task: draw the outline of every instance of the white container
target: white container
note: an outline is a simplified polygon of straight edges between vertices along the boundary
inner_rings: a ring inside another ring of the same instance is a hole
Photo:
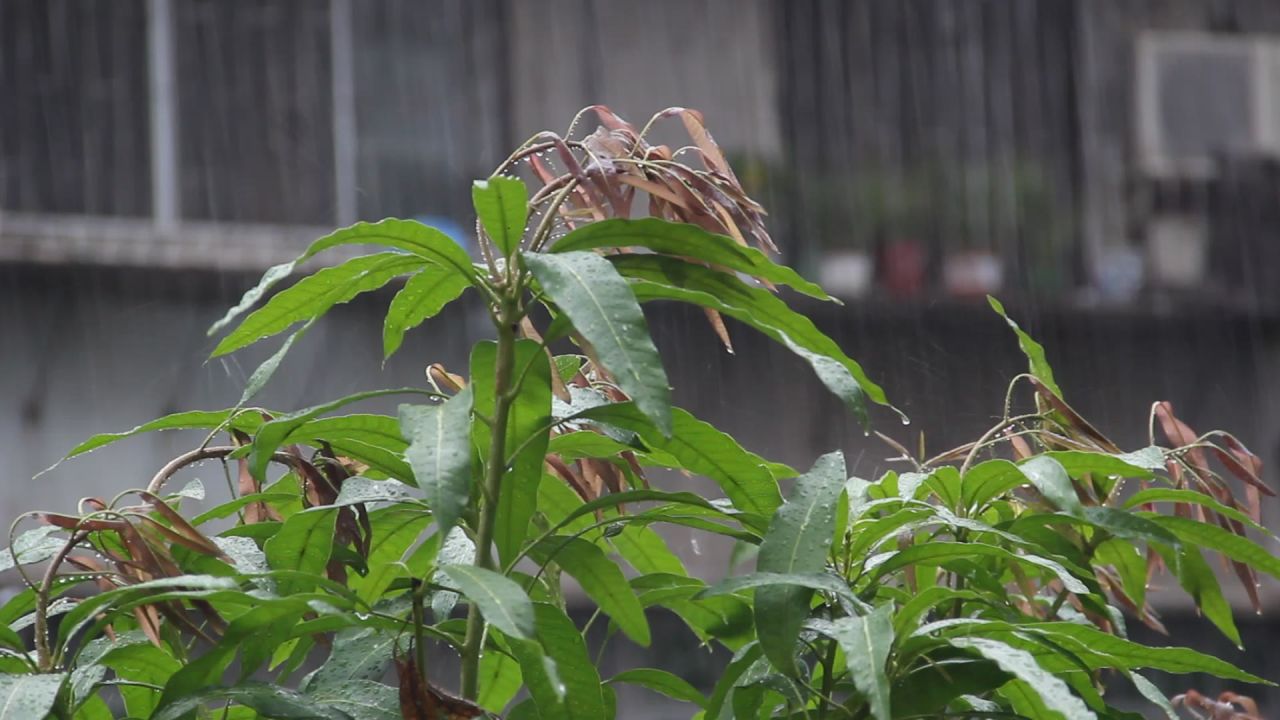
[[[943,267],[943,280],[945,289],[950,295],[960,297],[979,297],[998,292],[1003,286],[1004,268],[1001,258],[989,252],[981,251],[965,251],[946,256]]]
[[[1147,226],[1147,247],[1149,278],[1154,287],[1170,289],[1191,289],[1199,286],[1205,280],[1208,255],[1208,229],[1206,221],[1202,218],[1187,216],[1164,216],[1153,219]]]
[[[820,283],[827,292],[837,297],[846,298],[859,298],[868,294],[872,286],[874,270],[874,264],[870,255],[861,251],[842,250],[825,253],[818,269]]]

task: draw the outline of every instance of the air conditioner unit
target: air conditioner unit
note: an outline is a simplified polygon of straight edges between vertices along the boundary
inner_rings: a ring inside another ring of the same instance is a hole
[[[1148,175],[1158,178],[1210,178],[1214,173],[1214,156],[1221,152],[1280,156],[1280,41],[1275,36],[1214,34],[1201,32],[1146,31],[1138,36],[1136,66],[1137,142],[1140,165]]]

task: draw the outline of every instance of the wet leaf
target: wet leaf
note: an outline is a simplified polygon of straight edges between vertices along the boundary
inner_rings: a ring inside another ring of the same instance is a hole
[[[1053,371],[1046,358],[1043,346],[1026,333],[1019,325],[1008,316],[1003,305],[995,297],[988,296],[988,301],[991,307],[1004,319],[1017,336],[1019,345],[1023,353],[1028,358],[1031,374],[1041,381],[1056,396],[1061,397],[1062,393],[1054,378]]]
[[[702,707],[707,699],[696,689],[686,681],[668,672],[650,668],[639,668],[619,673],[605,682],[612,684],[633,684],[654,691],[671,698],[696,705]]]
[[[295,514],[288,519],[277,533],[264,543],[263,547],[268,563],[273,570],[292,570],[311,575],[318,575],[323,573],[332,553],[337,515],[336,508],[314,508]],[[300,579],[290,577],[279,580],[281,594],[286,595],[310,589]]]
[[[835,640],[843,651],[850,675],[856,688],[869,702],[872,716],[878,720],[891,720],[889,682],[886,672],[886,664],[894,639],[892,617],[894,608],[891,604],[882,606],[864,617],[848,616],[831,621],[811,621],[810,627]]]
[[[211,688],[202,689],[173,702],[164,705],[153,714],[151,720],[178,720],[207,703],[220,703],[233,702],[253,709],[264,716],[281,720],[351,720],[347,714],[319,698],[307,696],[274,684],[245,683],[233,687]]]
[[[325,313],[335,305],[347,302],[362,293],[380,288],[394,278],[414,271],[427,264],[422,258],[402,253],[380,253],[354,258],[338,265],[322,269],[273,296],[264,306],[247,316],[235,330],[225,336],[212,351],[212,358],[224,355],[287,329],[295,323],[313,319]]]
[[[62,685],[66,678],[64,674],[32,674],[26,675],[0,674],[0,720],[34,720],[45,717],[53,708]]]
[[[392,300],[384,320],[383,335],[383,349],[384,359],[388,358],[400,348],[406,332],[439,313],[443,308],[462,294],[470,285],[468,279],[449,268],[436,265],[431,265],[423,268],[408,279]]]
[[[267,271],[257,285],[247,291],[237,305],[228,310],[224,316],[210,327],[207,334],[214,335],[256,304],[271,287],[292,273],[295,267],[315,255],[337,246],[374,244],[393,248],[450,269],[473,283],[478,282],[476,271],[464,249],[444,233],[415,221],[389,218],[376,223],[360,222],[332,233],[315,241],[303,254],[293,261],[274,266]]]
[[[569,317],[577,331],[591,344],[606,369],[613,374],[618,384],[665,437],[672,434],[670,390],[666,374],[642,313],[629,286],[608,261],[592,252],[572,252],[556,254],[522,253],[523,260],[549,298]]]
[[[656,300],[674,300],[711,308],[751,326],[787,347],[807,362],[827,388],[835,394],[865,423],[867,419],[865,404],[866,399],[882,405],[888,404],[882,389],[870,380],[859,364],[846,355],[835,342],[817,329],[809,319],[789,308],[783,301],[767,290],[750,287],[733,276],[691,263],[663,256],[632,254],[612,257],[612,261],[623,275],[632,279],[632,291],[640,302]]]
[[[486,621],[508,636],[525,639],[534,637],[534,611],[531,602],[523,589],[515,582],[495,572],[471,565],[441,565],[440,572],[455,584],[458,590],[479,609]]]
[[[1097,717],[1080,698],[1073,694],[1065,682],[1040,667],[1031,654],[998,641],[986,638],[953,638],[948,641],[955,647],[973,651],[994,662],[1003,670],[1024,681],[1027,687],[1032,688],[1048,708],[1061,713],[1072,720],[1080,720]]]
[[[510,256],[519,246],[526,226],[528,193],[524,183],[518,179],[496,176],[488,179],[475,181],[472,187],[472,199],[478,217],[486,233],[494,242],[503,256]]]
[[[792,269],[775,263],[759,250],[738,244],[731,238],[709,232],[695,225],[672,223],[653,218],[637,219],[612,219],[583,226],[557,241],[552,251],[556,253],[602,248],[640,247],[670,256],[692,258],[792,288],[806,295],[823,300],[831,300],[830,296],[817,285],[804,279]]]
[[[432,511],[440,533],[447,533],[462,516],[469,502],[471,487],[471,444],[470,431],[472,404],[472,392],[468,386],[443,404],[424,406],[401,405],[400,410],[401,429],[410,443],[405,455]]]
[[[307,693],[308,697],[323,705],[327,705],[349,716],[353,720],[403,720],[400,712],[399,697],[396,688],[367,679],[354,679],[320,685]]]
[[[630,588],[621,570],[600,548],[588,541],[572,536],[554,536],[546,539],[533,548],[531,555],[542,564],[554,562],[579,583],[583,590],[602,611],[609,615],[622,631],[639,645],[648,647],[650,640],[650,630],[642,606]]]
[[[555,718],[567,720],[595,720],[606,717],[600,678],[582,636],[569,618],[555,606],[537,602],[533,607],[536,614],[537,642],[513,640],[512,646],[513,653],[519,661],[523,675],[542,718]]]
[[[777,573],[787,575],[817,573],[824,569],[834,530],[835,518],[831,510],[839,499],[847,477],[843,455],[837,452],[822,456],[808,472],[796,479],[792,495],[775,513],[762,543],[757,562],[757,569],[763,573]],[[790,586],[764,586],[757,590],[755,597],[755,613],[757,633],[761,647],[776,669],[786,674],[794,674],[796,670],[794,655],[798,636],[809,613],[810,588]]]

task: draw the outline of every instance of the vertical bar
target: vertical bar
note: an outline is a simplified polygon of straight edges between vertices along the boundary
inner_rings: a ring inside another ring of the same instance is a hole
[[[174,41],[174,27],[171,0],[148,0],[148,43],[151,137],[151,177],[153,220],[160,230],[173,230],[178,223],[181,209],[178,176],[178,157],[176,115],[177,106],[176,87],[176,59]]]
[[[351,0],[330,0],[330,31],[333,119],[334,183],[337,223],[344,225],[353,223],[357,220],[356,191],[357,136],[354,89],[354,59]]]

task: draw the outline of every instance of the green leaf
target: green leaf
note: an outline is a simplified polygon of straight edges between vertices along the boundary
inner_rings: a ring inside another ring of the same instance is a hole
[[[766,516],[774,512],[781,502],[775,479],[766,460],[744,449],[730,436],[680,408],[672,408],[672,433],[667,437],[650,426],[631,403],[612,403],[583,411],[579,417],[604,423],[637,433],[649,447],[668,454],[679,462],[679,469],[705,476],[715,481],[739,510]]]
[[[1127,677],[1142,696],[1160,708],[1168,720],[1181,720],[1169,700],[1154,684],[1141,675],[1135,672],[1127,672]]]
[[[1027,484],[1029,481],[1018,466],[1006,459],[994,459],[971,467],[961,481],[962,501],[969,509],[978,509],[997,497],[1017,487]]]
[[[316,575],[323,574],[332,552],[338,510],[328,507],[321,507],[298,513],[287,519],[281,529],[262,546],[272,570],[295,570],[301,573]],[[280,594],[287,595],[310,589],[301,580],[285,578],[280,580]]]
[[[687,571],[683,563],[677,555],[671,551],[663,537],[649,527],[631,525],[623,528],[618,535],[611,537],[610,541],[622,558],[638,572],[642,574],[663,573],[678,575],[686,575]]]
[[[730,237],[711,233],[695,225],[669,222],[655,218],[636,219],[609,219],[584,225],[564,236],[551,248],[554,253],[605,248],[641,247],[666,255],[693,258],[792,288],[806,295],[822,300],[832,299],[821,287],[804,279],[792,269],[775,263],[759,250],[740,245]]]
[[[989,304],[1007,323],[1013,330],[1017,336],[1020,348],[1029,361],[1030,372],[1055,394],[1061,397],[1061,392],[1054,378],[1052,369],[1046,358],[1043,346],[1021,329],[1019,325],[1008,316],[1002,304],[995,297],[988,296]]]
[[[439,313],[443,308],[462,294],[470,285],[469,279],[450,268],[438,265],[429,265],[410,277],[392,300],[384,320],[383,335],[383,347],[384,359],[388,358],[400,348],[406,332]]]
[[[1235,622],[1232,608],[1222,591],[1218,579],[1198,548],[1185,545],[1180,548],[1165,548],[1157,545],[1155,548],[1186,593],[1190,596],[1201,613],[1238,647],[1242,647],[1242,640]]]
[[[1106,530],[1115,536],[1129,540],[1135,540],[1164,543],[1170,545],[1179,545],[1178,537],[1151,520],[1131,511],[1101,506],[1084,508],[1081,516],[1091,524]]]
[[[1280,579],[1280,558],[1247,538],[1235,534],[1216,525],[1201,522],[1187,518],[1150,513],[1139,513],[1144,517],[1161,526],[1186,542],[1207,549],[1216,551],[1233,560],[1246,564],[1255,569]]]
[[[461,518],[469,502],[471,491],[471,446],[470,431],[472,404],[472,391],[468,386],[443,404],[424,406],[401,405],[399,412],[402,432],[410,443],[405,455],[433,513],[440,533],[445,535]]]
[[[824,569],[833,536],[835,519],[833,509],[840,498],[847,476],[843,455],[837,452],[821,456],[810,471],[796,479],[793,494],[775,513],[762,543],[757,562],[758,571],[785,574],[818,573]],[[765,654],[777,669],[787,675],[797,672],[794,658],[796,642],[809,611],[811,592],[808,588],[790,585],[761,587],[755,595],[755,615],[758,639]]]
[[[933,716],[943,710],[955,699],[966,694],[984,695],[1007,683],[1011,677],[990,661],[969,659],[965,656],[932,662],[917,668],[895,682],[891,696],[892,707],[899,717],[926,717]]]
[[[372,533],[367,560],[368,574],[362,577],[357,575],[348,579],[349,586],[363,601],[372,602],[381,597],[392,581],[408,568],[403,563],[404,559],[430,522],[430,516],[419,511],[393,508],[369,514]]]
[[[1038,455],[1020,463],[1019,468],[1029,481],[1058,509],[1076,516],[1080,515],[1083,508],[1075,489],[1074,482],[1063,466],[1055,459],[1047,455]]]
[[[1269,530],[1257,523],[1245,513],[1235,508],[1226,505],[1206,494],[1192,490],[1163,488],[1149,488],[1136,493],[1126,500],[1124,507],[1130,508],[1149,503],[1180,503],[1201,505],[1263,533],[1271,534]]]
[[[1114,476],[1130,478],[1153,478],[1149,461],[1142,458],[1148,452],[1142,451],[1120,455],[1072,450],[1046,452],[1043,456],[1052,458],[1060,464],[1072,478],[1089,473],[1105,476]],[[1157,455],[1160,463],[1159,468],[1163,465],[1162,455]],[[1142,465],[1134,464],[1130,461],[1139,461]],[[1149,448],[1145,450],[1154,449],[1159,454],[1159,448]]]
[[[1022,562],[1040,567],[1050,571],[1062,582],[1065,588],[1071,592],[1083,595],[1089,592],[1087,587],[1058,562],[1040,556],[1015,553],[1003,547],[979,542],[947,542],[931,541],[924,544],[914,545],[903,550],[887,552],[869,559],[866,564],[867,571],[875,569],[875,578],[908,566],[938,564],[952,560],[966,560],[976,556],[994,557],[1010,561]]]
[[[306,687],[308,693],[313,694],[328,686],[352,680],[378,680],[383,676],[392,659],[398,638],[395,634],[382,632],[368,628],[353,628],[338,633],[333,639],[332,649],[324,665],[308,678]]]
[[[638,668],[620,673],[607,680],[607,684],[617,684],[622,683],[640,686],[679,701],[691,703],[701,707],[705,704],[706,699],[702,694],[686,681],[670,673],[658,669],[646,668]]]
[[[486,652],[481,657],[480,662],[477,704],[494,713],[500,713],[523,687],[521,670],[519,664],[509,656],[500,652]]]
[[[504,257],[509,257],[519,247],[526,225],[528,196],[525,184],[519,179],[497,176],[484,180],[474,181],[472,188],[472,197],[477,216],[489,238],[494,242]]]
[[[1148,646],[1130,641],[1088,626],[1067,622],[1035,623],[1036,630],[1048,633],[1053,637],[1069,637],[1082,646],[1115,662],[1115,666],[1130,669],[1150,668],[1171,673],[1208,673],[1220,678],[1267,685],[1276,684],[1238,668],[1223,660],[1188,648]]]
[[[836,395],[865,423],[867,418],[865,399],[888,406],[883,390],[870,380],[859,364],[846,355],[834,341],[817,329],[808,318],[790,309],[786,303],[767,290],[750,287],[734,276],[691,263],[664,256],[631,254],[615,256],[610,259],[623,275],[632,279],[632,289],[638,301],[675,300],[710,308],[747,324],[786,346],[809,364],[826,387]]]
[[[336,710],[350,716],[351,720],[402,720],[398,689],[367,679],[354,679],[339,682],[324,684],[307,693],[307,697],[311,698],[319,704],[331,706]]]
[[[207,703],[220,703],[232,702],[254,709],[261,715],[278,720],[350,720],[348,715],[320,698],[307,696],[277,685],[261,683],[246,683],[234,687],[216,688],[206,688],[166,704],[151,716],[151,720],[178,720]]]
[[[530,640],[535,634],[533,606],[525,592],[517,583],[497,573],[472,565],[441,565],[439,571],[455,584],[458,590],[478,608],[486,621],[508,636]]]
[[[1070,720],[1097,718],[1096,716],[1079,697],[1073,694],[1065,682],[1040,667],[1030,653],[992,639],[991,638],[953,638],[948,641],[955,647],[973,651],[994,662],[1003,670],[1023,681],[1034,690],[1049,709],[1060,712]]]
[[[855,602],[854,596],[843,578],[826,572],[798,573],[757,572],[750,574],[728,578],[698,593],[695,597],[711,597],[738,592],[748,589],[778,586],[792,586],[833,593]]]
[[[338,246],[376,244],[401,250],[412,255],[450,269],[475,284],[479,284],[477,273],[464,249],[444,233],[415,221],[389,218],[376,223],[360,222],[332,233],[315,241],[305,252],[293,261],[277,265],[267,270],[258,284],[246,292],[238,304],[232,308],[207,331],[209,335],[215,334],[254,305],[275,284],[292,273],[295,267],[318,253]]]
[[[1137,607],[1142,607],[1145,602],[1147,579],[1147,561],[1139,545],[1124,540],[1112,539],[1102,543],[1095,549],[1091,564],[1111,565],[1119,575],[1124,591]]]
[[[843,651],[850,676],[859,692],[868,699],[872,716],[878,720],[891,720],[889,682],[886,672],[886,664],[894,639],[894,632],[892,623],[893,605],[889,604],[881,606],[865,617],[847,616],[831,621],[811,621],[810,627],[835,640]]]
[[[508,469],[504,474],[496,513],[494,539],[502,563],[508,563],[516,557],[528,534],[529,524],[534,512],[548,444],[552,399],[549,361],[543,348],[534,340],[520,339],[514,345],[514,369],[523,380],[509,410],[503,462]],[[472,350],[471,373],[475,409],[491,418],[495,404],[493,386],[496,369],[496,343],[485,341],[476,344]],[[474,443],[487,451],[490,441],[489,427],[481,421],[473,424]]]
[[[126,645],[112,649],[101,658],[101,662],[113,670],[118,678],[129,680],[153,686],[163,687],[171,676],[182,667],[181,663],[165,651],[149,643]],[[133,717],[150,718],[159,702],[160,691],[154,688],[122,685],[119,689],[127,711]]]
[[[257,412],[232,409],[215,411],[190,411],[171,414],[148,422],[123,432],[96,434],[73,448],[59,462],[41,472],[37,477],[50,471],[64,460],[70,459],[136,435],[156,431],[190,429],[210,429],[218,427],[231,420],[229,427],[248,432],[256,430],[264,421]]]
[[[291,287],[276,294],[262,307],[245,318],[237,328],[223,338],[213,350],[211,357],[221,356],[283,331],[298,322],[314,319],[322,315],[335,305],[345,303],[365,292],[378,289],[394,278],[417,270],[427,263],[420,257],[400,253],[378,253],[354,258],[338,265],[322,269],[300,280]]]
[[[305,334],[311,325],[310,321],[290,335],[276,352],[258,366],[250,376],[238,402],[237,406],[243,406],[259,393],[275,373],[296,341]]]
[[[513,640],[510,647],[519,662],[524,679],[537,706],[539,716],[545,719],[570,720],[600,720],[607,717],[601,689],[601,681],[582,636],[569,618],[555,606],[537,602],[533,608],[536,616],[537,642]]]
[[[265,471],[274,453],[294,431],[321,416],[350,404],[368,399],[399,394],[434,394],[415,388],[402,388],[369,391],[352,394],[326,403],[283,415],[261,425],[254,437],[248,459],[252,476],[261,481],[265,480]]]
[[[62,531],[59,527],[45,525],[25,531],[14,539],[11,547],[0,553],[0,571],[10,570],[16,565],[24,565],[46,561],[58,552],[67,542],[66,538],[53,537]]]
[[[649,646],[650,632],[643,607],[632,591],[620,568],[598,547],[591,542],[572,536],[552,536],[534,547],[531,554],[541,565],[554,562],[579,583],[584,591],[602,611],[609,615],[622,631],[635,642],[643,646]]]
[[[0,674],[0,720],[39,720],[51,712],[66,676],[62,674],[38,674],[22,675]]]
[[[591,252],[576,252],[550,255],[526,252],[521,257],[547,296],[569,317],[577,331],[593,346],[603,365],[615,378],[622,390],[627,393],[664,436],[672,435],[670,388],[659,354],[651,339],[645,318],[628,284],[607,260]]]

